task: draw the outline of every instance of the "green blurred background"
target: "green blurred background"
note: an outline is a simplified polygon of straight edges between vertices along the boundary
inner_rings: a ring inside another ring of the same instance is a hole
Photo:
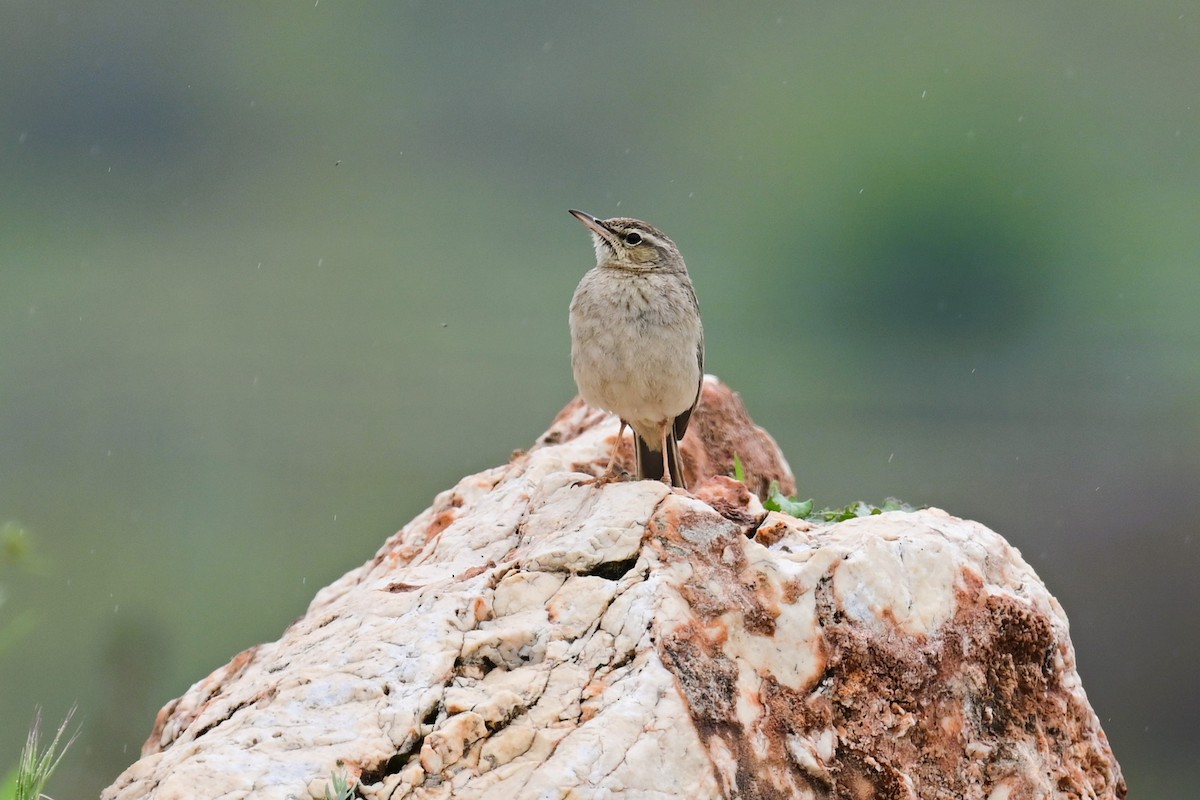
[[[607,4],[45,2],[7,0],[0,7],[0,522],[23,557],[0,573],[0,770],[13,763],[38,702],[54,723],[77,701],[84,731],[50,788],[57,798],[92,796],[135,759],[159,707],[245,647],[276,638],[322,585],[361,563],[440,490],[530,444],[574,393],[568,361],[566,303],[593,257],[586,233],[565,209],[641,217],[666,230],[685,252],[705,313],[709,368],[733,386],[788,454],[803,495],[824,506],[893,495],[983,521],[1017,544],[1068,612],[1083,681],[1136,796],[1189,798],[1200,735],[1196,493],[1200,480],[1200,16],[1194,2]]]

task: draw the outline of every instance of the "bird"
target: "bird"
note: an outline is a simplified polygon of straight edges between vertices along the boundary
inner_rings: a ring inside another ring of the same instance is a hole
[[[697,297],[683,258],[674,242],[653,225],[628,217],[601,219],[580,210],[568,211],[591,232],[597,264],[583,276],[574,293],[569,308],[572,371],[581,396],[588,405],[617,415],[621,423],[608,466],[598,481],[616,480],[616,457],[626,426],[632,429],[635,438],[636,480],[657,479],[673,487],[687,488],[678,445],[699,402],[704,370],[704,336]]]

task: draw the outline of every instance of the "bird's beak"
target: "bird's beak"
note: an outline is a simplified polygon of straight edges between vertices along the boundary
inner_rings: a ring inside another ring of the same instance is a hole
[[[618,235],[601,220],[588,213],[573,209],[568,212],[582,223],[598,237],[615,250]]]

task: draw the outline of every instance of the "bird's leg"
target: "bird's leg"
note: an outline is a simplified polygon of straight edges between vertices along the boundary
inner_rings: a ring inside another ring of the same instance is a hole
[[[669,487],[673,485],[670,473],[668,446],[668,438],[671,433],[671,423],[669,420],[661,426],[661,436],[663,472],[661,480]]]
[[[599,476],[584,478],[574,482],[572,486],[590,485],[598,488],[619,480],[616,463],[623,433],[628,424],[625,420],[621,418],[620,427],[612,451],[609,463],[604,472]]]
[[[618,453],[620,449],[623,433],[628,424],[624,419],[620,419],[620,427],[611,454],[610,460],[603,474],[599,480],[605,483],[610,482],[616,479],[616,464]]]

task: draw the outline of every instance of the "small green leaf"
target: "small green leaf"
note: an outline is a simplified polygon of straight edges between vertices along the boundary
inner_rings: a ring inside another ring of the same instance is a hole
[[[780,505],[777,499],[780,495],[779,489],[777,481],[773,480],[770,484],[767,498],[763,501],[764,508],[770,511],[781,511]]]
[[[734,472],[734,478],[739,482],[745,483],[745,473],[744,466],[737,453],[735,452],[733,456]]]
[[[352,797],[358,782],[352,782],[343,767],[331,772],[329,784],[326,787],[324,793],[324,800],[348,800]]]
[[[798,518],[805,518],[812,512],[813,500],[800,501],[786,496],[780,491],[777,481],[772,481],[769,490],[767,499],[763,504],[765,509],[785,513]]]
[[[805,519],[813,512],[814,500],[810,499],[803,501],[799,501],[789,500],[787,507],[785,508],[786,512],[798,518]]]
[[[915,511],[913,507],[907,503],[895,497],[887,497],[880,508],[882,512],[899,511],[910,512]]]

